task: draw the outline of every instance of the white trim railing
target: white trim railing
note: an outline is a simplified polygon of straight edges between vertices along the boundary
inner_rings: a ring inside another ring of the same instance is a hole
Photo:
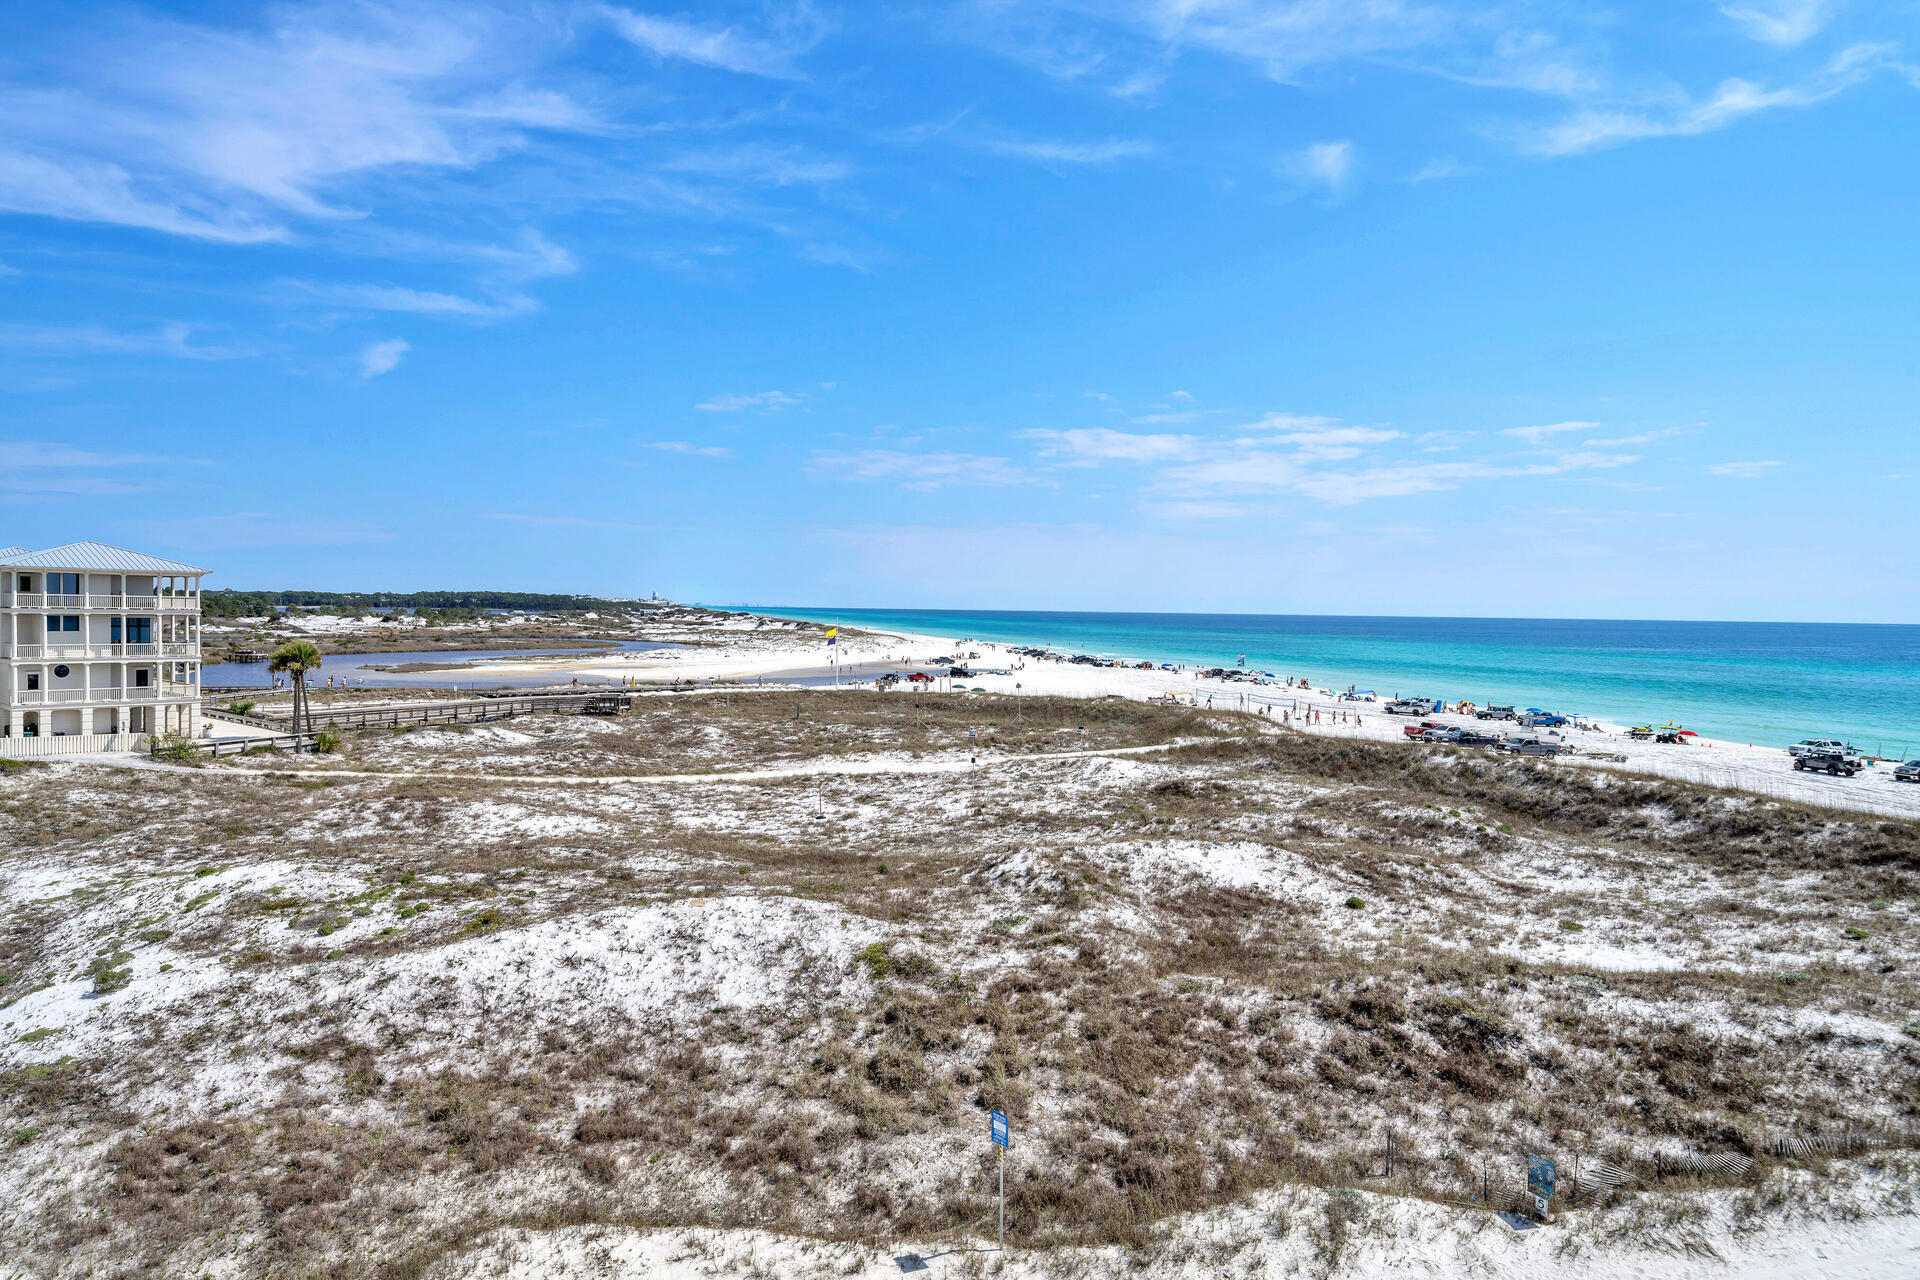
[[[102,752],[131,752],[139,749],[151,736],[145,733],[115,733],[49,734],[42,736],[0,736],[0,757],[20,759]]]
[[[161,656],[163,645],[158,642],[142,643],[42,644],[0,645],[0,657],[10,657],[21,660],[97,659],[101,658],[116,659],[150,658]],[[200,653],[198,642],[164,642],[165,656],[172,658],[199,659]]]

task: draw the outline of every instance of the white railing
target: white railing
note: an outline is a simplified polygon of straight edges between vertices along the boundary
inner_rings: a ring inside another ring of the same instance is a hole
[[[79,609],[85,606],[85,596],[78,594],[55,594],[49,593],[44,596],[46,609]]]
[[[92,644],[24,644],[12,647],[0,645],[0,656],[20,659],[145,658],[160,656],[163,645],[156,643],[135,643],[131,644],[96,643]],[[165,650],[168,657],[199,658],[198,642],[166,642]]]
[[[156,598],[158,609],[170,611],[190,611],[197,612],[200,608],[200,600],[198,596],[192,595],[160,596]]]
[[[165,690],[152,686],[136,687],[104,686],[91,689],[17,690],[10,700],[18,705],[81,704],[107,705],[164,700],[191,701],[199,696],[197,686],[179,684]]]
[[[144,733],[116,733],[112,734],[66,734],[31,737],[0,736],[0,757],[20,759],[99,752],[121,752],[137,750],[151,736]]]
[[[43,607],[45,602],[45,596],[40,593],[20,592],[13,595],[12,607],[22,609],[31,609]]]

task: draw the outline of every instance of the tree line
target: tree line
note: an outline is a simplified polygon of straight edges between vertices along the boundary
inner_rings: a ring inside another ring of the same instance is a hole
[[[612,599],[571,594],[494,591],[337,592],[290,590],[273,592],[221,589],[202,592],[202,612],[209,617],[261,616],[275,612],[281,606],[348,613],[396,609],[475,616],[482,610],[503,609],[551,612],[617,610],[656,607],[656,602]]]

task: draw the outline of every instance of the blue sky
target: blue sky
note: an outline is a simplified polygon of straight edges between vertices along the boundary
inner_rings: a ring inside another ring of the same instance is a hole
[[[0,542],[40,546],[87,536],[209,565],[229,587],[556,589],[784,604],[1920,621],[1920,376],[1920,7],[1853,0],[1672,0],[1651,4],[994,0],[926,5],[230,4],[0,8]]]

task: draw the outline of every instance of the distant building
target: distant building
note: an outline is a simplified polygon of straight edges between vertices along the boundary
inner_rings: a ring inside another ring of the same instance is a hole
[[[36,552],[13,546],[0,552],[0,755],[47,755],[89,750],[132,750],[144,737],[176,733],[192,736],[197,730],[201,663],[201,579],[205,569],[85,540]]]

